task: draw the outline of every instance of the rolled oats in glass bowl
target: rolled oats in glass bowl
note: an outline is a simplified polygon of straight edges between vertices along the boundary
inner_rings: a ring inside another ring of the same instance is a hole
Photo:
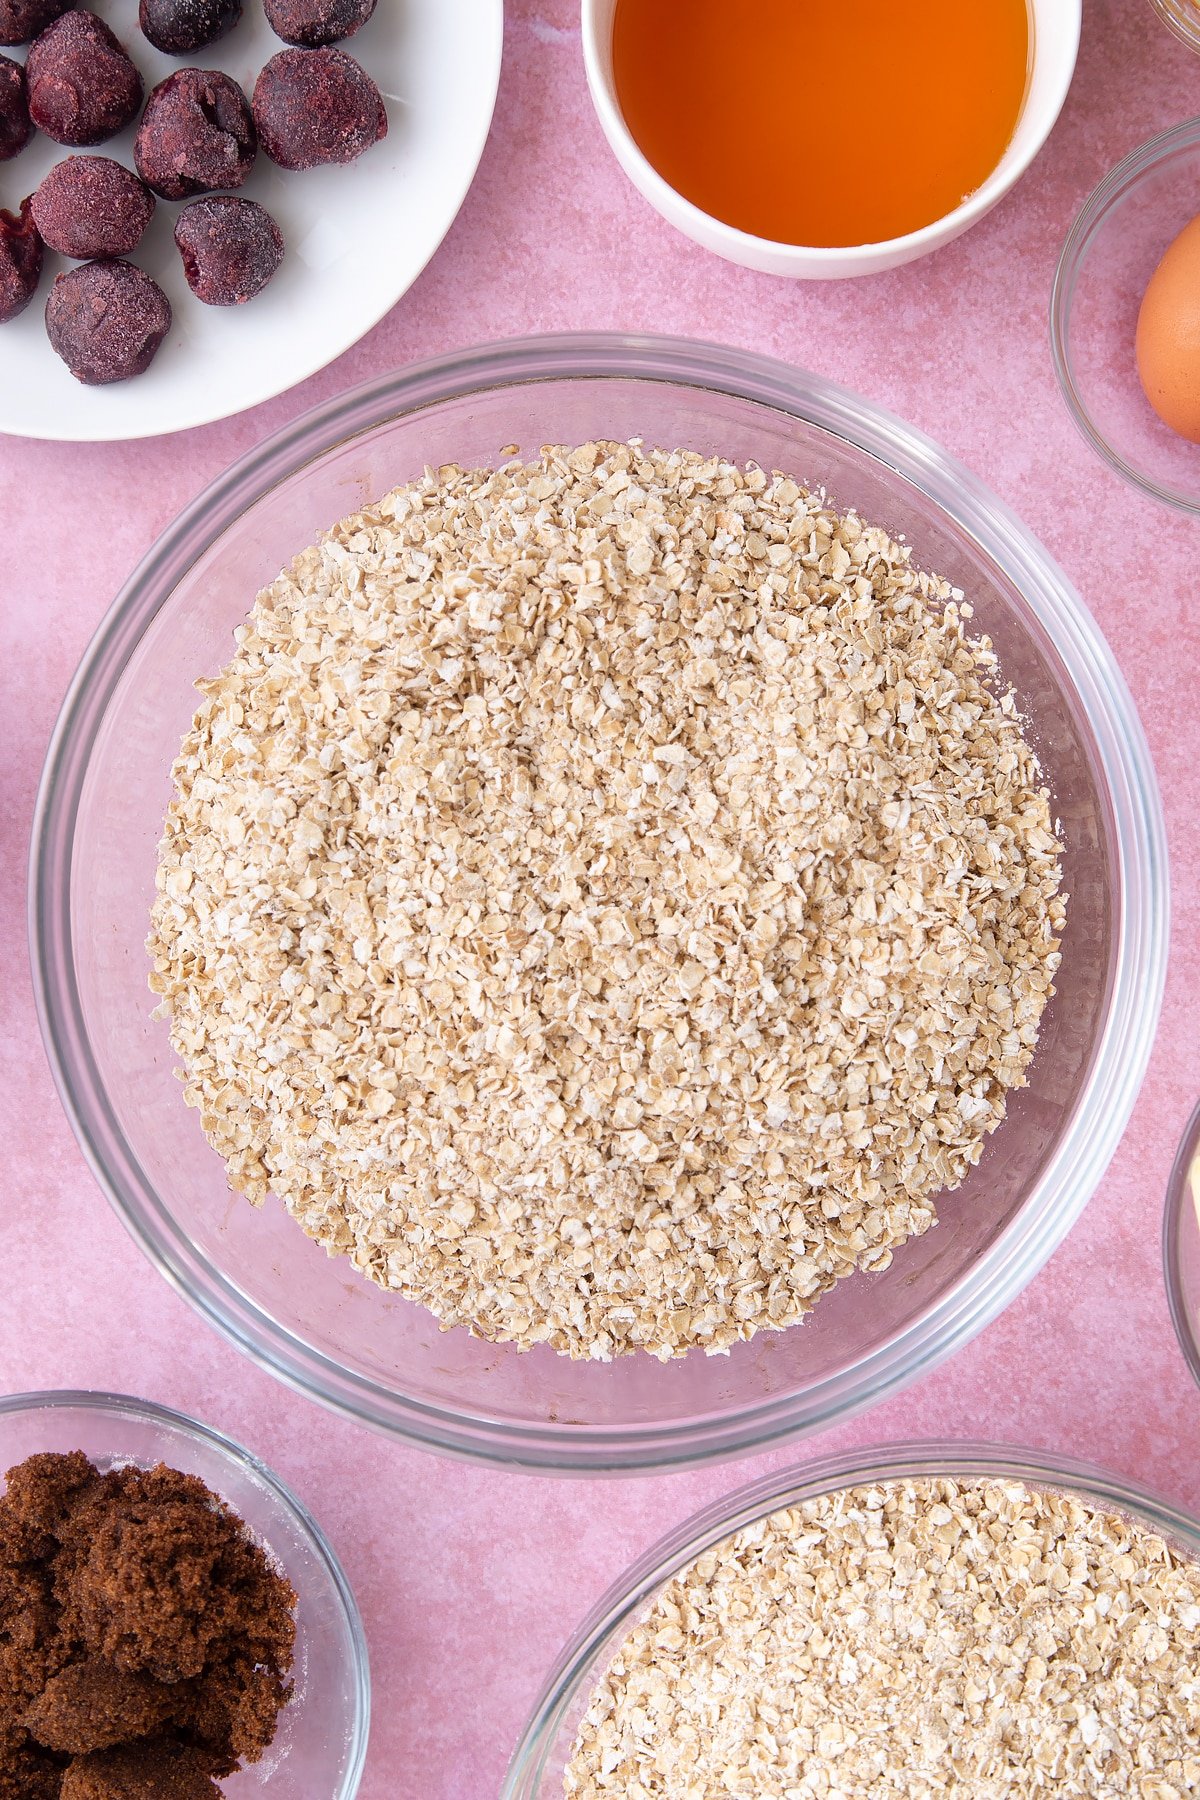
[[[1004,1446],[901,1444],[824,1459],[804,1469],[771,1475],[712,1505],[650,1550],[601,1600],[558,1659],[510,1766],[501,1800],[714,1799],[736,1793],[767,1800],[836,1793],[848,1800],[965,1793],[982,1800],[1061,1793],[1168,1800],[1197,1783],[1196,1656],[1200,1633],[1200,1523],[1116,1477],[1084,1464]]]
[[[1145,744],[1124,684],[1085,609],[1039,546],[976,480],[903,424],[817,378],[744,353],[647,338],[562,337],[493,346],[404,372],[325,406],[255,452],[182,516],[130,582],[85,658],[51,746],[36,831],[31,925],[42,1019],[61,1093],[99,1177],[140,1242],[207,1318],[290,1382],[370,1423],[442,1450],[547,1469],[598,1471],[700,1461],[814,1429],[891,1391],[978,1331],[1039,1268],[1081,1209],[1110,1156],[1144,1070],[1162,982],[1166,889],[1161,817]],[[908,905],[948,905],[908,955],[916,1011],[874,1041],[923,1076],[887,1168],[892,1188],[858,1195],[877,1082],[846,1053],[898,991],[880,960],[880,901],[825,881],[822,857],[852,872],[868,833],[888,834]],[[878,740],[878,702],[855,674],[875,660],[895,694],[887,760],[872,764],[877,806],[845,803],[847,761]],[[1011,894],[963,964],[954,948],[954,883]],[[955,761],[951,725],[1008,798],[999,820],[973,791],[926,780]],[[943,1032],[966,990],[986,993],[993,956],[1021,991]],[[694,1165],[664,1157],[686,1106],[711,1119]],[[800,867],[763,796],[815,821]],[[779,559],[804,573],[806,605],[772,612]],[[779,1225],[796,1192],[821,1216],[809,1247]],[[555,506],[570,555],[520,546]],[[466,518],[475,548],[460,568],[441,549]],[[145,941],[154,908],[153,977],[171,1018],[153,1018]],[[944,1066],[979,1063],[947,1113]],[[940,850],[943,829],[977,845],[958,869]],[[789,1039],[789,1002],[809,1002],[809,1041]],[[546,814],[525,803],[532,757]],[[699,1347],[672,1359],[682,1321]],[[595,1123],[620,1155],[597,1158]]]

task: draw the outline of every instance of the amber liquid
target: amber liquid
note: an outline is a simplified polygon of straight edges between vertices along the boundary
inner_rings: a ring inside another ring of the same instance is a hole
[[[957,207],[996,167],[1009,143],[1023,103],[1031,43],[1027,0],[617,0],[613,44],[617,96],[626,121],[644,155],[676,190],[711,215],[742,230],[775,241],[812,246],[848,246],[890,239],[930,224]]]

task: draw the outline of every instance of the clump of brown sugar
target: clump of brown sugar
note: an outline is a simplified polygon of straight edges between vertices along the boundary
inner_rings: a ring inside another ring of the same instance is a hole
[[[257,1203],[272,1189],[308,1233],[383,1284],[485,1337],[600,1359],[628,1351],[716,1350],[801,1319],[838,1279],[886,1268],[896,1247],[935,1224],[937,1194],[962,1182],[1027,1072],[1059,960],[1061,859],[1046,786],[988,639],[969,635],[970,604],[884,532],[782,476],[684,452],[598,442],[494,470],[434,469],[337,525],[261,594],[182,745],[160,858],[149,954],[192,1103],[237,1188]]]
[[[260,1757],[274,1736],[278,1715],[290,1694],[295,1594],[234,1513],[196,1477],[159,1465],[149,1470],[128,1466],[101,1472],[81,1453],[35,1455],[10,1471],[0,1505],[0,1800],[203,1800],[220,1792],[214,1783]]]

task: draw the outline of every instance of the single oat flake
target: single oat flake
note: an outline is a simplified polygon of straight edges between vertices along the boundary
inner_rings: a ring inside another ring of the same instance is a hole
[[[485,471],[440,467],[339,524],[259,595],[227,667],[211,680],[174,768],[148,949],[186,1090],[235,1187],[257,1204],[272,1190],[307,1232],[377,1281],[484,1337],[599,1359],[640,1348],[665,1358],[794,1324],[842,1276],[886,1267],[896,1246],[934,1225],[936,1194],[961,1182],[1025,1076],[1060,955],[1060,850],[1037,764],[987,639],[967,636],[962,596],[912,565],[908,548],[783,477],[679,451],[600,442]]]
[[[1200,1793],[1200,1569],[1143,1526],[1064,1493],[1033,1490],[1013,1479],[962,1480],[891,1480],[827,1495],[778,1512],[708,1550],[670,1582],[599,1680],[576,1737],[562,1784],[567,1800],[1035,1800],[1181,1800]]]

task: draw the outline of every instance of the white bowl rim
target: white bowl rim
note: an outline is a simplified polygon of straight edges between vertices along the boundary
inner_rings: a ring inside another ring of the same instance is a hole
[[[1057,79],[1047,94],[1039,123],[1018,155],[1010,155],[1017,131],[996,168],[967,199],[932,223],[899,237],[846,246],[806,246],[763,237],[731,226],[699,207],[667,182],[641,150],[625,122],[605,72],[600,44],[599,8],[608,0],[582,0],[581,15],[583,53],[589,93],[605,135],[629,177],[662,216],[698,241],[738,262],[751,255],[794,259],[798,270],[801,265],[832,270],[852,263],[873,261],[884,254],[901,262],[925,250],[932,251],[973,224],[996,204],[1026,172],[1054,129],[1073,79],[1082,28],[1083,0],[1048,0],[1065,27]],[[1047,0],[1028,0],[1032,13]],[[637,166],[636,178],[628,164]],[[1034,61],[1038,54],[1035,34]]]

